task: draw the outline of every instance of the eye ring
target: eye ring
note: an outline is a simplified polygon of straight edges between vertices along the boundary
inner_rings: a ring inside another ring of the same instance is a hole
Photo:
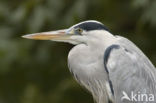
[[[79,35],[80,34],[83,32],[83,29],[79,28],[77,28],[76,31]]]

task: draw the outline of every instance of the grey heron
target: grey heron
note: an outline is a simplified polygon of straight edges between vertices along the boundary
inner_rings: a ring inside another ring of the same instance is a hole
[[[68,55],[68,66],[70,71],[73,75],[77,82],[83,86],[89,91],[90,91],[93,97],[97,103],[156,103],[155,97],[156,95],[156,71],[155,67],[139,48],[133,43],[129,40],[121,36],[111,34],[109,30],[105,26],[105,25],[100,22],[93,20],[89,20],[87,21],[81,22],[67,29],[45,32],[30,34],[22,36],[25,38],[40,40],[50,40],[60,42],[65,42],[73,44],[74,46],[70,51]]]

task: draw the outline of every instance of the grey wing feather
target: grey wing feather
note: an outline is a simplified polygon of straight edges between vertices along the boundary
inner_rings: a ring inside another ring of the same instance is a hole
[[[133,94],[131,93],[139,95],[144,94],[152,94],[156,96],[156,70],[152,63],[149,60],[134,44],[127,39],[122,37],[117,37],[118,39],[118,41],[116,45],[119,45],[120,47],[121,48],[111,50],[107,61],[107,64],[105,64],[109,72],[109,77],[112,82],[113,88],[114,89],[115,103],[142,103],[144,102],[142,100],[138,101],[138,99],[142,99],[137,96],[137,100],[136,102],[135,98],[129,98],[132,100],[130,101],[127,99],[123,100],[120,99],[124,96],[123,92],[127,94],[129,97]],[[149,103],[155,103],[156,99],[155,101]],[[145,102],[143,103],[148,103],[149,102]],[[145,99],[147,98],[142,98]]]

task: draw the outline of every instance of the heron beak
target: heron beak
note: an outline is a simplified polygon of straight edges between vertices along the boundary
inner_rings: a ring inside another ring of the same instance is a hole
[[[30,34],[22,36],[24,38],[30,39],[41,40],[55,40],[53,41],[58,40],[66,40],[70,38],[68,37],[72,36],[70,34],[72,33],[68,33],[67,30],[67,29],[63,29],[65,30],[59,30],[55,31],[45,32],[38,33]]]

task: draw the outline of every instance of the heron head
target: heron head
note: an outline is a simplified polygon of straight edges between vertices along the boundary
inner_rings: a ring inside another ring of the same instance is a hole
[[[88,38],[87,37],[88,34],[92,34],[89,32],[97,30],[101,30],[108,31],[108,29],[101,23],[97,21],[93,20],[89,20],[87,21],[81,22],[77,24],[76,24],[71,27],[67,29],[53,31],[45,32],[30,34],[22,36],[24,38],[30,39],[41,40],[49,40],[61,42],[66,42],[76,45],[81,43],[85,43],[86,42]]]

